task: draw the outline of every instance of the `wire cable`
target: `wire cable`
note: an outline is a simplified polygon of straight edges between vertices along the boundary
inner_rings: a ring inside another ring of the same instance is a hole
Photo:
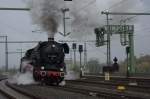
[[[103,11],[107,11],[113,8],[115,8],[122,4],[123,3],[129,0],[121,0],[121,1],[116,3],[112,5],[108,8]]]
[[[96,2],[96,0],[94,0],[90,1],[89,3],[86,3],[88,4],[76,10],[80,12],[81,11],[90,6]]]

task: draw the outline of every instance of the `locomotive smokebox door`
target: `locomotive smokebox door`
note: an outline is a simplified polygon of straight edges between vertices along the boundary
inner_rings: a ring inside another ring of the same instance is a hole
[[[69,54],[69,47],[67,43],[66,43],[62,44],[62,45],[64,49],[65,54]]]

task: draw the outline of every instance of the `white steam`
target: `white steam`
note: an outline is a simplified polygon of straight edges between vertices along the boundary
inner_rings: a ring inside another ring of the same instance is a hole
[[[33,72],[33,67],[34,66],[30,65],[30,60],[23,60],[21,63],[21,72]]]
[[[35,84],[35,81],[34,81],[32,72],[27,72],[25,73],[19,73],[14,76],[9,82],[15,84],[20,85],[24,85]]]
[[[64,80],[58,85],[61,86],[65,86],[66,85],[66,81]]]
[[[13,76],[11,80],[8,81],[11,83],[21,85],[35,84],[35,82],[33,78],[33,66],[29,64],[31,62],[28,60],[22,60],[21,65],[22,69],[21,67],[21,72],[24,72],[22,73],[17,73],[17,74]]]
[[[66,77],[65,75],[65,80],[75,80],[80,78],[80,76],[78,72],[72,71],[68,71]]]

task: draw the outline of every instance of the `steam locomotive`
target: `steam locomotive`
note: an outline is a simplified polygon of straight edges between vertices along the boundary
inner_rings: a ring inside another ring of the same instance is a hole
[[[65,54],[68,54],[69,52],[69,47],[67,43],[59,43],[55,41],[54,40],[53,38],[49,38],[48,41],[43,42],[39,42],[39,44],[35,47],[31,49],[30,49],[26,52],[24,57],[21,60],[21,65],[23,66],[20,69],[21,72],[26,72],[27,69],[30,68],[29,71],[32,67],[33,75],[33,77],[35,81],[44,83],[48,84],[52,84],[54,83],[58,85],[61,81],[63,81],[65,73],[66,73],[66,66],[64,60]],[[25,66],[23,65],[22,64],[24,64],[24,62],[26,63]]]

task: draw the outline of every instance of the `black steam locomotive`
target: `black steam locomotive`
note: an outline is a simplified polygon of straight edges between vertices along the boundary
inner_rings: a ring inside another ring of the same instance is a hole
[[[55,39],[50,39],[47,41],[43,42],[39,42],[39,44],[35,47],[33,49],[29,49],[26,53],[24,57],[21,60],[21,64],[24,64],[22,63],[27,62],[25,66],[22,66],[21,71],[21,72],[25,72],[28,68],[33,67],[33,77],[35,80],[36,81],[48,84],[50,84],[54,83],[58,84],[64,79],[65,71],[66,73],[66,68],[64,60],[65,54],[68,54],[69,52],[69,46],[65,43],[59,43],[55,41],[53,40]]]

